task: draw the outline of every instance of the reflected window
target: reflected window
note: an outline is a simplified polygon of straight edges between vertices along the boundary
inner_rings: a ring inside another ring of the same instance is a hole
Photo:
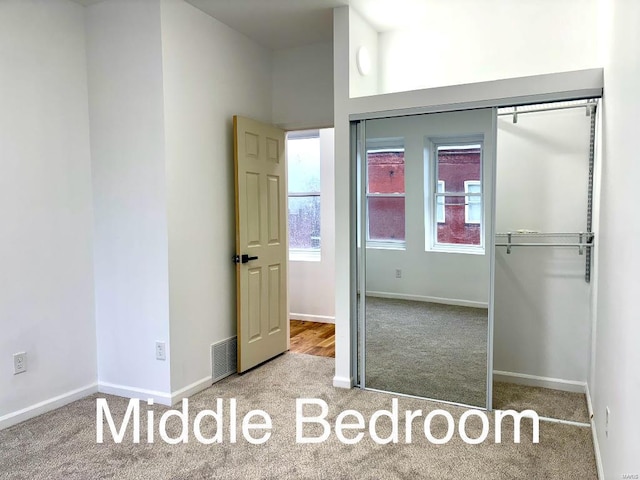
[[[405,239],[405,159],[404,146],[397,141],[385,146],[383,143],[367,149],[367,238],[369,246],[379,246],[404,247]]]
[[[435,181],[432,185],[435,220],[432,224],[435,239],[433,247],[438,250],[448,246],[481,247],[482,241],[482,223],[483,197],[481,176],[482,168],[482,143],[462,143],[451,142],[444,144],[434,144],[435,168]]]
[[[290,132],[287,137],[288,193],[288,209],[289,243],[290,254],[299,254],[315,256],[320,256],[321,231],[320,226],[321,193],[320,174],[320,140],[318,131],[308,131],[304,132]]]

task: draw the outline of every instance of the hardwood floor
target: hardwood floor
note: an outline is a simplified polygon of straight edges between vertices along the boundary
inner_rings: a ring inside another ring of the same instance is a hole
[[[335,357],[335,324],[295,320],[290,320],[290,351],[296,353],[301,353],[319,356],[330,357]]]

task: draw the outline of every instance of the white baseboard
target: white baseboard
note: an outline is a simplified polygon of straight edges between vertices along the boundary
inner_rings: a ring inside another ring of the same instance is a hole
[[[337,388],[344,388],[348,389],[352,388],[353,384],[353,379],[351,378],[344,377],[334,376],[333,381],[333,386]]]
[[[212,376],[207,376],[183,388],[169,394],[168,393],[108,383],[103,381],[98,384],[98,391],[102,393],[114,395],[126,398],[137,398],[143,400],[153,399],[154,403],[168,406],[172,406],[179,402],[184,398],[187,398],[207,388],[212,385]]]
[[[295,313],[289,313],[289,319],[315,322],[322,323],[328,323],[335,324],[335,317],[332,316],[314,315]]]
[[[540,387],[576,393],[586,393],[586,382],[561,379],[509,372],[493,370],[493,380],[496,381],[512,383],[529,386]]]
[[[46,400],[27,407],[23,409],[4,415],[0,417],[0,430],[12,426],[29,419],[56,409],[92,394],[98,392],[98,384],[94,383]]]
[[[154,403],[168,406],[172,406],[172,394],[168,393],[150,390],[142,389],[134,387],[120,385],[103,382],[98,382],[98,392],[127,398],[135,398],[143,400],[153,399]]]
[[[184,398],[187,398],[206,389],[212,385],[212,377],[208,376],[201,379],[181,389],[171,393],[171,398],[172,406],[179,402]]]
[[[478,308],[488,308],[488,302],[481,302],[459,299],[455,299],[408,294],[402,294],[386,292],[371,291],[367,291],[367,296],[374,297],[391,299],[395,299],[417,301],[441,304],[467,307]]]
[[[599,442],[597,433],[597,429],[594,416],[593,407],[592,401],[588,384],[587,382],[586,387],[586,394],[588,410],[590,420],[592,435],[595,457],[597,470],[598,480],[605,480],[603,465],[599,446]]]

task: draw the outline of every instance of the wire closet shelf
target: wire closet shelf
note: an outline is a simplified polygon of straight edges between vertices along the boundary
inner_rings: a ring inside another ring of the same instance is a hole
[[[577,248],[580,255],[583,255],[585,250],[593,246],[594,232],[582,232],[562,233],[540,232],[520,231],[516,232],[497,233],[495,247],[506,247],[506,253],[511,254],[512,247],[548,247]]]

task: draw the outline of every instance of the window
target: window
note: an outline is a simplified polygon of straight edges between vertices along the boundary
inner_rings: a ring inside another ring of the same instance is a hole
[[[367,159],[367,236],[368,246],[397,248],[404,247],[405,239],[405,167],[404,148],[401,140],[393,142],[373,140],[368,142]]]
[[[433,193],[433,206],[435,221],[428,222],[433,230],[432,241],[432,248],[438,250],[475,250],[482,249],[482,224],[483,200],[481,176],[482,168],[482,143],[475,141],[458,142],[449,140],[445,143],[434,142],[434,180],[430,188]]]
[[[298,260],[308,260],[319,259],[321,235],[320,226],[320,140],[318,131],[290,132],[287,137],[288,187],[288,213],[290,258]]]

